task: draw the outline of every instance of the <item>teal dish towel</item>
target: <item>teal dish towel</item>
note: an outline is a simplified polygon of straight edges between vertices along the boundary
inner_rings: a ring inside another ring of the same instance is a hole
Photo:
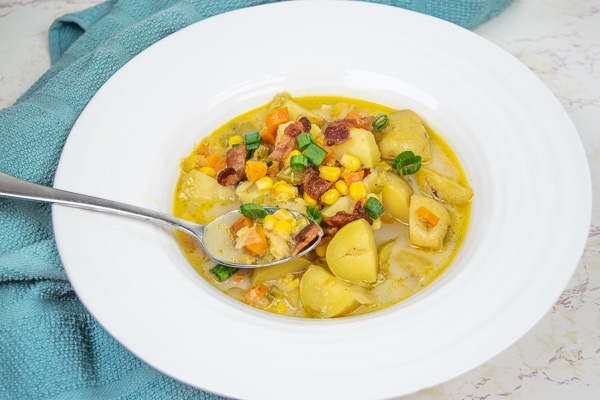
[[[0,399],[212,399],[221,397],[195,389],[164,375],[143,362],[113,339],[82,306],[69,283],[55,245],[49,205],[0,198]],[[278,0],[109,0],[92,8],[58,18],[49,29],[49,49],[53,65],[13,106],[0,110],[0,170],[30,181],[51,185],[64,142],[77,118],[88,102],[105,81],[124,64],[153,43],[197,21],[231,10],[273,2]],[[382,0],[378,2],[433,15],[468,28],[473,28],[502,12],[512,0]]]

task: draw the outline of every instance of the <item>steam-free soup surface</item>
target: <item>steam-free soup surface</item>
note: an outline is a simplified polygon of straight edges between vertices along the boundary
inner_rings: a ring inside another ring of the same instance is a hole
[[[308,318],[331,318],[369,313],[397,303],[423,289],[448,267],[458,251],[466,233],[473,194],[457,158],[441,137],[429,129],[417,114],[410,110],[396,110],[363,100],[325,96],[294,98],[282,92],[268,104],[236,117],[203,139],[181,163],[181,175],[175,191],[174,215],[204,224],[222,213],[251,205],[286,208],[302,212],[317,220],[325,231],[325,236],[318,247],[307,256],[281,265],[253,270],[238,270],[218,265],[208,259],[196,241],[179,232],[178,239],[188,259],[197,272],[215,287],[228,295],[253,307],[278,314]],[[231,232],[232,241],[251,258],[270,253],[281,255],[291,253],[290,240],[303,229],[283,212],[242,220]]]

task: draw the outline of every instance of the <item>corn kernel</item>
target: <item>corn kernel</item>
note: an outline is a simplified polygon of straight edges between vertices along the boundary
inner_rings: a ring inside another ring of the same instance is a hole
[[[366,194],[367,193],[366,188],[363,182],[361,181],[359,182],[354,182],[350,185],[349,190],[349,194],[351,198],[355,200],[359,200],[363,198]]]
[[[275,227],[275,225],[278,220],[274,215],[270,214],[269,214],[264,218],[263,223],[263,228],[268,231],[273,231]]]
[[[361,166],[361,162],[360,159],[356,156],[349,154],[344,154],[339,161],[342,166],[350,171],[354,172],[359,170]]]
[[[340,197],[340,193],[337,189],[333,188],[328,190],[321,196],[321,202],[326,203],[324,204],[330,205],[334,204],[339,198]]]
[[[290,288],[295,289],[293,288],[298,288],[299,284],[299,280],[294,274],[290,273],[288,273],[281,278],[280,282],[284,285]]]
[[[279,182],[273,186],[273,188],[277,194],[287,194],[291,197],[295,197],[297,193],[297,188],[290,184],[281,181]]]
[[[349,192],[349,188],[348,186],[344,180],[338,180],[335,184],[335,188],[339,191],[341,195],[347,195]]]
[[[309,221],[305,218],[302,218],[298,220],[294,220],[296,224],[296,226],[293,225],[295,224],[291,224],[296,232],[296,234],[298,233],[304,228],[308,225],[309,225]]]
[[[286,221],[281,220],[277,220],[275,224],[273,231],[280,235],[281,237],[286,238],[290,236],[292,231],[292,227],[291,224]]]
[[[243,139],[240,135],[236,135],[231,137],[228,139],[228,145],[231,146],[238,145],[243,143]]]
[[[256,186],[259,191],[263,191],[271,189],[273,186],[273,181],[270,176],[265,176],[255,181]]]
[[[317,200],[316,200],[312,198],[305,192],[304,191],[303,197],[304,201],[310,206],[315,206],[318,204]]]
[[[273,216],[275,216],[278,220],[287,221],[288,221],[295,218],[294,217],[293,214],[289,211],[285,209],[278,209],[274,212]]]
[[[392,170],[392,168],[390,164],[386,161],[381,161],[379,164],[379,165],[383,170],[388,171]]]
[[[319,175],[321,178],[331,182],[336,182],[339,178],[341,173],[341,169],[338,167],[334,167],[325,165],[321,165],[320,167],[319,165]]]
[[[198,170],[201,172],[209,176],[214,177],[216,176],[216,172],[214,168],[210,167],[202,167]]]
[[[297,222],[295,217],[292,213],[285,209],[278,209],[273,215],[278,219],[276,220],[284,221],[290,225],[292,229],[296,227],[297,226]]]
[[[276,312],[279,314],[285,314],[287,311],[287,305],[283,302],[279,302],[276,307]]]
[[[325,257],[326,253],[327,247],[331,239],[330,237],[324,237],[319,244],[315,249],[315,251],[318,257]]]

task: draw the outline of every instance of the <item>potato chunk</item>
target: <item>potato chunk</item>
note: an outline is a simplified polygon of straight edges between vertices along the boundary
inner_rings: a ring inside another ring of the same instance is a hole
[[[336,159],[340,160],[344,154],[349,154],[359,158],[364,168],[372,168],[380,162],[381,158],[380,150],[373,135],[370,131],[360,128],[351,128],[349,139],[345,142],[338,145],[331,146],[331,150],[332,150]]]
[[[388,160],[392,160],[399,154],[405,151],[412,151],[417,155],[421,156],[423,162],[427,162],[431,160],[431,152],[429,140],[427,132],[421,120],[417,114],[410,110],[400,110],[389,115],[389,125],[383,132],[378,141],[379,148],[381,149],[381,158]]]
[[[461,185],[452,179],[441,174],[429,168],[422,167],[415,175],[416,182],[422,192],[429,194],[447,204],[463,204],[467,203],[472,199],[473,195],[472,189]]]
[[[374,282],[377,280],[378,266],[378,256],[376,243],[372,228],[366,220],[362,219],[358,219],[349,223],[341,228],[335,235],[327,246],[326,253],[326,260],[329,267],[335,276],[348,281],[355,281]]]
[[[322,214],[325,218],[334,216],[338,212],[343,211],[352,214],[355,202],[350,196],[346,195],[347,196],[341,196],[336,202],[331,205],[327,206],[322,210]]]
[[[181,177],[180,184],[178,191],[178,196],[181,201],[186,203],[186,207],[183,211],[182,217],[203,223],[207,223],[217,216],[229,211],[235,210],[240,204],[235,193],[234,189],[219,184],[216,179],[197,170],[193,169]]]
[[[212,202],[216,203],[227,202],[231,202],[235,200],[235,192],[232,188],[220,185],[216,179],[197,170],[193,169],[182,177],[181,181],[180,194],[188,200],[202,202]]]
[[[284,263],[268,267],[259,268],[252,270],[252,284],[254,285],[276,279],[280,279],[287,274],[292,273],[298,273],[303,271],[310,265],[310,261],[308,259],[301,257]]]
[[[410,207],[409,230],[409,239],[411,244],[420,247],[434,249],[441,249],[444,244],[444,240],[451,222],[449,213],[443,204],[432,198],[423,195],[413,194],[411,197]],[[437,222],[433,224],[426,220],[419,211],[421,207],[429,211],[438,218]]]
[[[393,172],[387,171],[385,173],[386,183],[381,193],[382,197],[382,202],[384,209],[388,212],[395,218],[405,223],[409,223],[409,214],[410,198],[413,192],[408,183],[402,178]]]
[[[311,265],[304,274],[300,282],[300,297],[304,308],[313,315],[324,318],[338,317],[350,313],[360,306],[352,289],[352,284],[336,277],[323,267],[315,265]]]

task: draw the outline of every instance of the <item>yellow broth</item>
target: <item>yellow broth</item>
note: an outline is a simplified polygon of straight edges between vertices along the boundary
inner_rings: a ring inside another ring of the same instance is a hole
[[[427,286],[449,266],[459,249],[467,231],[470,208],[470,201],[461,200],[456,204],[439,201],[448,212],[450,223],[441,248],[431,249],[409,243],[409,223],[400,221],[386,210],[371,226],[377,248],[377,277],[375,282],[349,281],[345,290],[355,293],[358,303],[342,307],[332,315],[318,312],[302,304],[300,291],[302,279],[309,265],[320,265],[329,273],[325,247],[312,252],[307,258],[291,266],[272,270],[240,270],[221,283],[210,271],[215,265],[208,259],[196,241],[180,233],[176,235],[187,258],[196,271],[216,288],[236,299],[263,310],[289,316],[308,318],[351,316],[368,313],[388,307],[409,297]],[[309,115],[311,120],[322,121],[321,127],[334,120],[360,115],[375,116],[381,114],[392,115],[397,110],[367,101],[340,97],[320,96],[293,98],[281,93],[270,103],[236,117],[202,140],[181,163],[181,175],[175,191],[173,211],[175,216],[201,223],[207,223],[220,213],[238,208],[241,203],[237,195],[231,196],[232,190],[221,190],[213,175],[223,166],[223,159],[231,145],[247,132],[264,129],[267,112],[285,105],[294,111],[289,113],[296,121],[300,115]],[[458,186],[459,191],[470,193],[467,179],[456,156],[443,139],[423,123],[431,153],[431,160],[422,164],[421,170],[414,175],[401,176],[415,194],[423,194],[430,198],[443,193],[427,191],[417,178],[424,176],[426,170],[433,170]],[[297,198],[286,199],[275,206],[283,206],[306,207],[300,188]],[[388,159],[367,170],[371,173],[394,172]],[[210,186],[196,184],[190,185],[191,176],[198,176],[200,170],[203,182],[209,182]],[[219,152],[224,156],[218,161],[212,160],[215,172],[207,161],[214,152]],[[372,195],[381,199],[383,194],[370,186]],[[339,160],[333,162],[330,157],[327,162],[339,168]],[[381,139],[382,132],[373,132],[374,137]],[[314,135],[316,141],[323,130]],[[324,208],[324,204],[318,202],[317,207]],[[259,203],[264,198],[255,196]],[[207,181],[207,176],[215,182]]]

